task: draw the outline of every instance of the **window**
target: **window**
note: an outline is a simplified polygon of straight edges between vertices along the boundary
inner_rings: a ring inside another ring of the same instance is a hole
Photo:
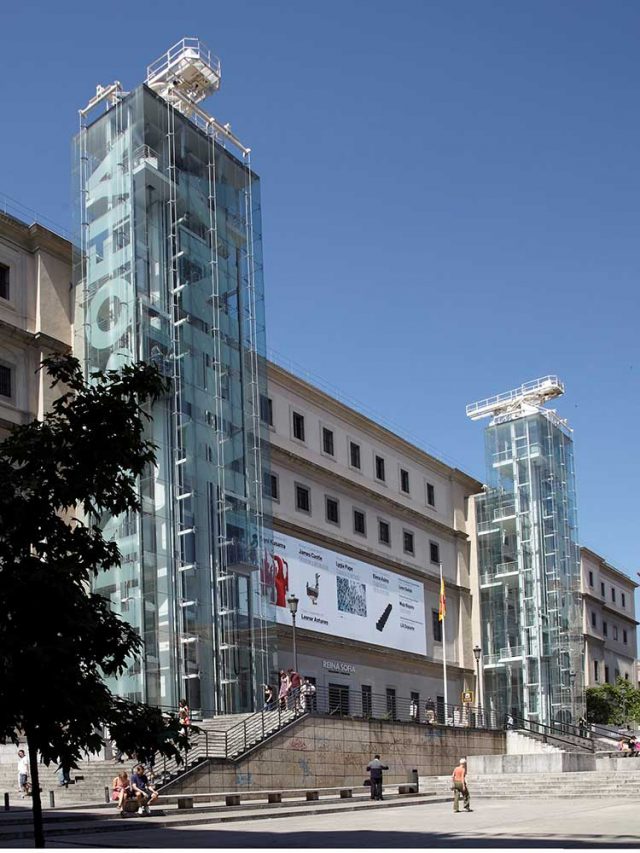
[[[612,587],[611,590],[611,599],[614,604],[616,601],[616,592],[615,588]]]
[[[3,264],[0,264],[0,298],[7,300],[10,300],[10,271],[9,267]]]
[[[589,582],[589,586],[592,587],[593,587],[593,572],[591,571],[590,570],[588,574]]]
[[[366,520],[365,513],[359,510],[354,509],[353,514],[354,532],[360,535],[366,536]]]
[[[604,671],[604,679],[606,683],[609,683],[609,666],[605,664]]]
[[[352,467],[359,469],[361,468],[361,463],[360,446],[354,442],[349,442],[350,450],[350,463]]]
[[[327,428],[323,427],[322,430],[322,441],[323,449],[324,453],[334,456],[334,435],[333,431]]]
[[[372,713],[372,689],[370,685],[362,685],[361,691],[362,695],[362,712],[364,718],[371,717]]]
[[[616,680],[620,677],[620,673],[619,669],[616,668],[614,671],[614,683],[618,681]]]
[[[427,504],[430,506],[435,506],[435,488],[433,484],[427,482]]]
[[[613,627],[612,625],[612,630],[613,640],[616,641],[618,640],[618,627],[614,625]]]
[[[309,488],[298,484],[295,485],[296,503],[296,509],[301,512],[310,513],[311,512],[310,505],[310,492]]]
[[[601,582],[601,596],[604,597],[605,597],[605,586],[604,582]]]
[[[628,672],[625,672],[624,676],[625,680],[629,680],[629,676]]]
[[[293,437],[301,441],[305,441],[305,437],[304,416],[294,411],[292,416],[293,420]]]
[[[401,489],[403,493],[409,494],[410,492],[409,476],[409,472],[404,469],[400,469],[400,479]]]
[[[390,527],[388,522],[379,519],[379,541],[381,544],[390,545]]]
[[[384,482],[385,480],[385,461],[383,457],[376,455],[375,458],[375,475],[377,479]]]
[[[394,688],[386,688],[386,697],[387,713],[390,719],[396,719],[396,692]]]
[[[404,530],[403,533],[403,546],[404,552],[413,555],[414,553],[414,535],[412,532]]]
[[[0,396],[2,396],[11,399],[12,395],[12,372],[9,366],[0,364]]]
[[[420,693],[412,691],[410,694],[410,713],[411,719],[415,722],[419,722],[420,714]]]
[[[430,559],[432,563],[440,564],[440,559],[439,544],[430,540],[429,547],[430,545]]]
[[[442,642],[442,624],[439,618],[439,614],[437,610],[432,610],[432,622],[433,634],[434,642]]]
[[[270,426],[273,426],[273,403],[272,399],[264,395],[260,395],[260,416],[262,421]]]
[[[278,475],[268,472],[264,472],[263,477],[263,489],[265,496],[275,501],[279,501],[279,480]]]
[[[604,637],[608,637],[608,625],[606,621],[603,621],[602,626],[602,632]]]
[[[339,504],[338,500],[327,496],[325,500],[326,500],[326,520],[331,523],[338,525],[339,523]]]
[[[599,681],[599,663],[598,661],[594,661],[594,681],[597,682]]]
[[[597,620],[596,613],[592,611],[591,616],[591,624],[593,628],[597,628]]]
[[[621,604],[622,608],[625,608],[626,606],[626,596],[624,592],[622,592],[621,595]]]
[[[627,630],[625,629],[623,629],[623,643],[626,644],[628,643],[628,637]]]

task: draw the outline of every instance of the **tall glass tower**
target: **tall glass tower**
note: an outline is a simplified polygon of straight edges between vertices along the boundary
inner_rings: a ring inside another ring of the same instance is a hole
[[[139,482],[142,513],[102,519],[103,528],[119,545],[123,565],[97,577],[96,588],[138,630],[145,642],[143,659],[112,686],[119,694],[173,708],[181,696],[203,713],[252,711],[273,663],[270,625],[275,621],[262,573],[270,508],[263,505],[262,478],[268,463],[259,409],[266,391],[259,179],[251,169],[249,149],[200,107],[200,102],[220,86],[220,63],[198,39],[184,39],[148,68],[146,82],[128,94],[116,83],[99,89],[81,115],[81,129],[75,140],[79,248],[73,272],[76,291],[76,345],[87,370],[118,368],[137,359],[152,362],[171,379],[171,392],[150,411],[149,436],[157,445],[158,465]]]
[[[563,384],[553,375],[524,384],[515,390],[467,406],[467,415],[473,419],[491,417],[485,436],[488,485],[477,501],[478,557],[485,707],[501,716],[510,714],[545,723],[575,721],[584,711],[582,666],[583,646],[579,553],[577,538],[573,444],[569,427],[553,410],[544,407],[545,402],[564,393]]]

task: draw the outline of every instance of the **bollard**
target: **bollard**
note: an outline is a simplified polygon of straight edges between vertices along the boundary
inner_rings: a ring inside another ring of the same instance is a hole
[[[105,803],[110,803],[110,793],[109,789],[106,785],[104,788]]]
[[[5,811],[9,811],[10,807],[9,800],[9,793],[5,791],[4,796],[4,809]]]
[[[49,802],[50,808],[55,808],[55,795],[53,790],[49,790]]]

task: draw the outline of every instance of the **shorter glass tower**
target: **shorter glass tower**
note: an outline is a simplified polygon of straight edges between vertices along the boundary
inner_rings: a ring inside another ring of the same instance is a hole
[[[577,533],[573,444],[569,427],[554,411],[544,407],[545,402],[563,393],[564,387],[556,376],[547,376],[495,397],[467,406],[467,415],[473,419],[491,417],[485,436],[488,484],[477,501],[478,560],[483,658],[484,696],[486,708],[502,716],[509,714],[545,723],[575,721],[584,713],[582,616],[580,594],[580,566]]]

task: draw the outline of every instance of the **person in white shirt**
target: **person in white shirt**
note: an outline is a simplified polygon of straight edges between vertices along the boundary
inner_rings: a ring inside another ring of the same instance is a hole
[[[25,754],[24,750],[20,749],[18,752],[18,773],[19,789],[23,798],[28,792],[29,760]]]

